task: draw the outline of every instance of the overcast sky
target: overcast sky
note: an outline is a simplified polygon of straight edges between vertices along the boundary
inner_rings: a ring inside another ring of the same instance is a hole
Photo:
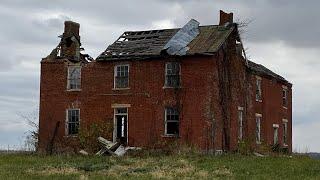
[[[0,0],[0,21],[1,27],[0,36],[0,149],[5,148],[9,145],[18,147],[22,144],[24,134],[29,128],[19,114],[28,114],[37,110],[39,101],[40,60],[51,52],[57,45],[59,41],[58,35],[63,33],[63,21],[72,20],[81,24],[80,29],[82,44],[88,54],[95,58],[125,30],[144,30],[148,29],[181,27],[192,18],[198,20],[201,25],[218,24],[219,9],[234,13],[234,20],[252,20],[244,37],[244,42],[251,60],[263,64],[270,69],[286,78],[293,83],[293,149],[299,151],[315,151],[320,152],[320,125],[319,116],[320,98],[319,94],[320,84],[320,41],[319,34],[320,30],[319,15],[320,1],[314,0],[305,1],[297,0],[261,0],[257,1],[247,0],[228,1],[224,0],[134,0],[120,1],[92,0],[88,1],[70,0],[57,0],[53,1],[45,0]]]

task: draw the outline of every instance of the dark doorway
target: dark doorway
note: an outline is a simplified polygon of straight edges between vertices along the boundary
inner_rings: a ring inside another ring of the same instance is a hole
[[[119,108],[115,109],[115,138],[117,142],[119,142],[124,145],[127,145],[127,136],[128,132],[127,127],[128,129],[127,122],[127,116],[128,118],[127,112],[127,108]]]
[[[119,140],[121,144],[126,144],[127,142],[127,116],[125,115],[116,115],[117,132],[116,138],[118,142]]]

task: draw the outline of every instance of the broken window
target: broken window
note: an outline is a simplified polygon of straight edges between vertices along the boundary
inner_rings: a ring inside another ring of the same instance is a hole
[[[256,143],[259,143],[257,144],[261,143],[261,123],[262,115],[260,114],[256,114]]]
[[[117,65],[116,67],[115,65],[114,76],[114,88],[128,88],[129,86],[129,65]]]
[[[278,133],[279,125],[277,124],[273,124],[274,136],[273,144],[275,145],[278,144],[279,138],[278,137]]]
[[[179,134],[179,112],[177,108],[168,107],[166,108],[165,109],[165,134],[168,135],[174,135],[178,136]]]
[[[282,91],[282,103],[283,107],[287,107],[288,103],[287,99],[287,95],[288,93],[287,88],[283,88]]]
[[[241,140],[243,139],[243,107],[238,107],[238,120],[239,126],[238,139]]]
[[[259,77],[257,77],[256,80],[256,101],[262,101],[262,92],[261,85],[262,79]]]
[[[287,131],[288,121],[285,119],[283,119],[283,144],[286,145],[287,145]]]
[[[70,90],[80,90],[81,86],[81,67],[79,66],[69,66],[68,69],[68,78],[67,89]]]
[[[178,62],[167,62],[165,68],[165,87],[180,87],[180,74],[181,76],[180,69],[180,63]]]
[[[67,124],[66,122],[67,135],[74,135],[78,134],[79,130],[80,114],[80,109],[68,109],[67,112]]]

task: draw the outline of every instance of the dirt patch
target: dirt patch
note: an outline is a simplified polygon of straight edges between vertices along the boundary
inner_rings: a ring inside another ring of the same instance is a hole
[[[224,167],[219,167],[219,168],[213,171],[213,174],[216,176],[231,177],[233,174],[232,173],[228,168]]]
[[[46,175],[64,175],[75,174],[79,174],[80,172],[76,168],[70,167],[64,167],[60,168],[52,167],[47,167],[42,170],[29,169],[28,168],[27,173],[33,174]]]

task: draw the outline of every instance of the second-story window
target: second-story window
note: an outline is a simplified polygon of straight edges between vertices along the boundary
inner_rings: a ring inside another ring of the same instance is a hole
[[[180,71],[180,63],[178,62],[167,62],[165,68],[165,87],[180,87],[181,84],[180,79],[181,72]]]
[[[288,96],[288,92],[287,88],[283,88],[282,91],[282,103],[283,107],[287,107],[288,103],[287,96]]]
[[[257,77],[256,80],[256,101],[262,101],[262,90],[261,86],[262,80],[260,77]]]
[[[119,65],[115,66],[114,73],[114,88],[119,89],[124,88],[128,88],[129,86],[129,65],[127,64],[125,65]]]
[[[67,81],[68,79],[67,88],[69,90],[80,90],[81,88],[81,67],[79,66],[69,66],[68,69],[68,77]]]

